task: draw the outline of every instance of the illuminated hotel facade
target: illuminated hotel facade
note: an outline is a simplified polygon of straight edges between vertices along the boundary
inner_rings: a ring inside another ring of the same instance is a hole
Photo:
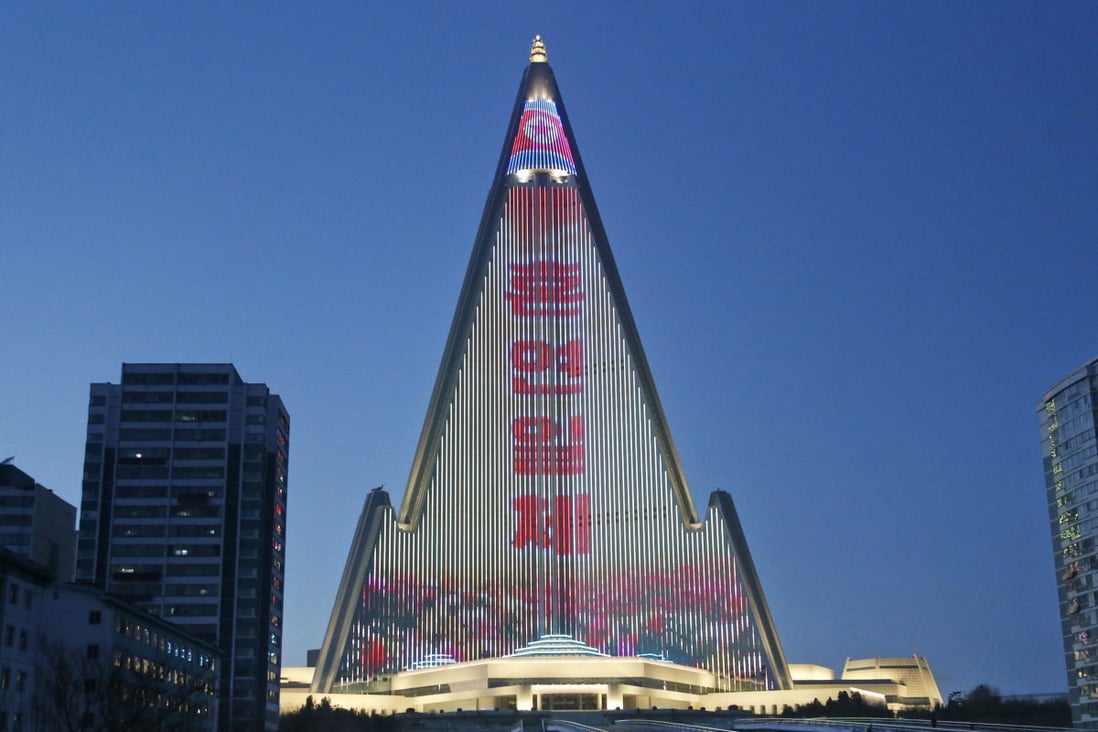
[[[372,491],[363,509],[308,692],[378,709],[514,709],[638,707],[695,703],[700,696],[791,691],[794,684],[729,493],[715,492],[702,514],[695,509],[544,46],[535,38],[473,249],[402,503],[394,508],[385,490]]]

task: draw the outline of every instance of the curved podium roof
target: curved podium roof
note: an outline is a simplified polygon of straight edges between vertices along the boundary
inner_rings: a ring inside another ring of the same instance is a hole
[[[729,690],[790,687],[787,666],[729,495],[715,492],[703,518],[694,506],[554,76],[539,37],[524,74],[468,266],[401,506],[395,512],[384,490],[371,493],[363,509],[314,678],[314,692],[367,689],[374,680],[444,654],[458,661],[507,656],[546,639],[562,636],[611,656],[653,655],[713,671]]]

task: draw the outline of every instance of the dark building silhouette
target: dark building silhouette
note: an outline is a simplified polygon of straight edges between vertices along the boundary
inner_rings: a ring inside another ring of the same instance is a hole
[[[0,546],[25,557],[45,568],[61,581],[72,581],[75,568],[76,531],[76,507],[59,497],[9,461],[0,464]]]
[[[223,655],[220,670],[220,730],[276,730],[278,721],[290,419],[280,399],[263,384],[244,382],[231,364],[123,364],[121,384],[92,384],[77,555],[77,579],[90,583],[219,647]]]

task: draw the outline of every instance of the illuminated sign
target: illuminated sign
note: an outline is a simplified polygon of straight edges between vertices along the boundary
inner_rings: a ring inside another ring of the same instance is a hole
[[[516,548],[532,547],[549,548],[557,555],[588,555],[591,549],[590,518],[590,496],[585,494],[573,496],[556,496],[552,502],[535,495],[524,495],[515,499],[513,505],[518,517],[518,527],[511,541]]]
[[[520,171],[539,170],[549,170],[575,175],[576,169],[570,146],[555,104],[551,100],[540,99],[526,102],[521,116],[508,163],[507,174],[511,175]]]
[[[545,417],[521,417],[514,420],[512,429],[513,441],[513,470],[516,475],[579,475],[585,473],[584,416],[578,415],[557,422]]]
[[[514,394],[576,394],[583,391],[584,353],[582,340],[574,339],[557,346],[543,340],[517,340],[511,346],[511,359],[513,375],[512,385]]]
[[[511,291],[504,296],[510,302],[513,315],[521,317],[532,316],[566,316],[579,314],[584,297],[579,265],[543,261],[530,264],[512,264]]]

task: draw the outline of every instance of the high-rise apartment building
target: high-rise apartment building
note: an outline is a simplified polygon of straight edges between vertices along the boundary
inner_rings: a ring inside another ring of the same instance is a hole
[[[92,384],[91,389],[77,559],[77,577],[189,631],[221,649],[220,710],[221,730],[276,730],[281,656],[289,418],[280,398],[262,384],[244,382],[231,364],[123,364],[121,384]]]
[[[0,467],[0,546],[27,558],[45,568],[61,581],[72,581],[75,567],[76,528],[76,507],[66,501],[35,481],[32,477],[6,460]]]
[[[1098,545],[1098,441],[1095,436],[1098,422],[1098,358],[1078,368],[1049,389],[1038,406],[1045,476],[1070,700],[1074,724],[1078,728],[1098,729]]]

